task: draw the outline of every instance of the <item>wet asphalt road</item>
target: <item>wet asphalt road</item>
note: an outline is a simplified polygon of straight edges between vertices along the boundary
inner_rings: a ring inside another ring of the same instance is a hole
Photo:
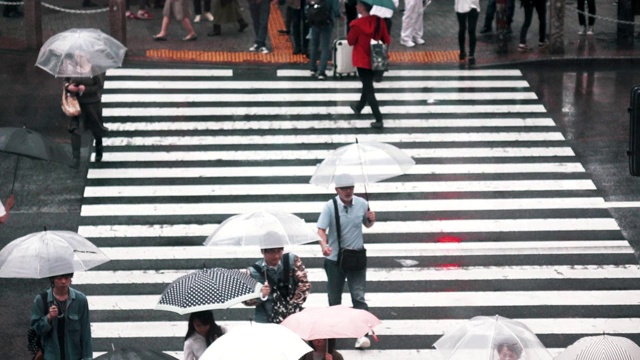
[[[520,68],[553,119],[559,127],[606,202],[640,201],[640,179],[629,176],[627,155],[629,119],[627,111],[629,104],[629,89],[640,82],[640,73],[632,68],[606,67],[580,68],[549,66],[540,67],[533,65]],[[14,191],[17,203],[6,224],[0,225],[0,247],[20,236],[41,230],[45,226],[51,229],[77,230],[88,155],[88,137],[84,137],[83,167],[78,171],[51,163],[27,159],[21,160]],[[58,141],[68,143],[66,120],[58,109],[61,83],[33,66],[34,56],[16,54],[0,54],[3,65],[0,75],[0,92],[3,100],[0,104],[0,126],[27,126],[52,137]],[[0,330],[0,348],[4,349],[8,359],[18,359],[24,356],[28,309],[33,296],[47,283],[43,280],[8,280],[1,280],[0,317],[5,325]],[[639,253],[640,247],[640,229],[637,207],[610,209],[626,238]],[[0,198],[4,202],[9,195],[16,157],[0,152]]]

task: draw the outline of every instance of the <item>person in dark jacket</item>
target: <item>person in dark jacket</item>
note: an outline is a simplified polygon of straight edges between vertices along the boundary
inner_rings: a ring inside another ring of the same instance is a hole
[[[74,77],[65,79],[65,89],[70,93],[77,97],[81,110],[81,115],[84,120],[84,128],[90,130],[95,140],[95,162],[101,162],[103,155],[103,137],[108,131],[103,122],[102,113],[101,94],[103,86],[103,81],[100,75],[91,76],[91,65],[87,62],[86,59],[76,59],[74,65],[78,70],[79,66],[83,72],[87,73],[87,77]],[[72,152],[74,161],[74,167],[79,168],[81,143],[80,120],[78,116],[70,119],[68,130],[71,135]],[[82,54],[76,54],[76,57],[82,57]]]
[[[353,46],[352,59],[353,64],[357,69],[359,77],[362,83],[362,91],[360,101],[349,105],[358,116],[367,104],[371,107],[376,122],[371,122],[371,127],[376,128],[383,128],[383,122],[381,111],[380,112],[373,85],[374,73],[371,69],[371,55],[370,44],[372,39],[376,40],[380,40],[385,44],[389,45],[391,40],[385,22],[378,17],[369,14],[372,7],[368,4],[359,1],[357,5],[358,13],[362,16],[351,22],[347,40],[349,45]]]

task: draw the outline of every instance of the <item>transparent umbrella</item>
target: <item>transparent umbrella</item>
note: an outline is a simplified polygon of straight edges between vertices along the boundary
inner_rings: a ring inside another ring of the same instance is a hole
[[[27,278],[38,279],[80,271],[84,271],[110,261],[94,244],[78,234],[70,231],[46,231],[33,233],[14,240],[5,246],[0,252],[0,278]]]
[[[262,249],[283,247],[308,243],[320,240],[318,234],[302,219],[293,214],[267,210],[259,210],[251,212],[232,216],[219,225],[203,244],[207,246],[257,246]]]
[[[286,327],[275,324],[256,324],[240,326],[233,328],[210,345],[200,358],[200,360],[243,360],[247,359],[274,360],[298,360],[305,354],[313,350],[300,337]]]
[[[495,317],[478,316],[471,319],[463,325],[443,335],[434,345],[444,360],[500,360],[499,352],[510,353],[511,357],[520,360],[551,360],[552,356],[532,331],[523,323],[496,315]]]
[[[554,358],[556,360],[599,360],[603,359],[628,360],[635,360],[640,359],[640,347],[628,338],[617,336],[604,335],[591,336],[580,338],[575,343],[568,347]],[[608,357],[604,357],[605,353]]]
[[[74,28],[55,35],[48,39],[41,48],[35,65],[43,69],[56,77],[91,77],[105,72],[109,69],[121,67],[127,48],[114,38],[97,29],[89,28]]]

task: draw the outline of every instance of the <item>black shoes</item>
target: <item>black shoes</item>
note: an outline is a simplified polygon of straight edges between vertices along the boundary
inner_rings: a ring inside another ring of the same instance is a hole
[[[290,33],[290,31],[285,29],[280,29],[282,30],[278,30],[278,33],[285,35],[289,35]]]
[[[245,19],[238,21],[239,25],[238,33],[239,32],[243,32],[249,25],[248,23],[243,20]]]
[[[207,32],[207,36],[217,36],[221,35],[221,25],[213,25],[213,31],[212,31],[208,33]]]
[[[475,65],[475,58],[474,56],[470,56],[468,59],[468,65],[472,66]]]
[[[487,34],[492,32],[492,31],[491,27],[483,27],[479,32],[479,34]]]
[[[382,120],[378,121],[377,120],[375,121],[370,123],[370,126],[375,129],[382,129],[384,127],[383,122]]]
[[[101,162],[101,161],[103,157],[103,145],[96,145],[95,150],[95,162]]]
[[[360,115],[362,110],[358,108],[358,104],[356,103],[352,103],[349,105],[352,110],[356,115]]]

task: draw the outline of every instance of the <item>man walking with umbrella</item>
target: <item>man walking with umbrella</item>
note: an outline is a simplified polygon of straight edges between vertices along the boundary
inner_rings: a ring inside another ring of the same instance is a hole
[[[352,176],[347,174],[340,174],[335,177],[335,188],[337,196],[325,204],[317,222],[318,231],[322,253],[325,258],[324,266],[328,281],[327,288],[328,298],[330,306],[341,304],[343,290],[345,279],[347,280],[354,308],[368,310],[368,306],[365,301],[366,283],[366,253],[363,240],[362,225],[369,228],[376,222],[375,213],[369,210],[367,201],[360,197],[354,195],[354,180]],[[356,348],[365,348],[371,346],[368,338],[364,337],[357,340]]]
[[[307,272],[300,258],[292,253],[284,253],[284,248],[261,248],[263,258],[248,268],[250,277],[265,284],[262,288],[260,298],[244,302],[249,306],[255,306],[255,321],[259,323],[280,323],[289,315],[301,311],[310,291],[311,286],[308,280]],[[272,236],[279,236],[276,232]],[[271,236],[268,232],[265,237]]]
[[[33,302],[31,314],[31,326],[40,337],[45,360],[81,359],[86,360],[92,359],[93,355],[88,303],[84,294],[70,287],[73,273],[51,276],[51,288],[41,295],[37,296]]]

